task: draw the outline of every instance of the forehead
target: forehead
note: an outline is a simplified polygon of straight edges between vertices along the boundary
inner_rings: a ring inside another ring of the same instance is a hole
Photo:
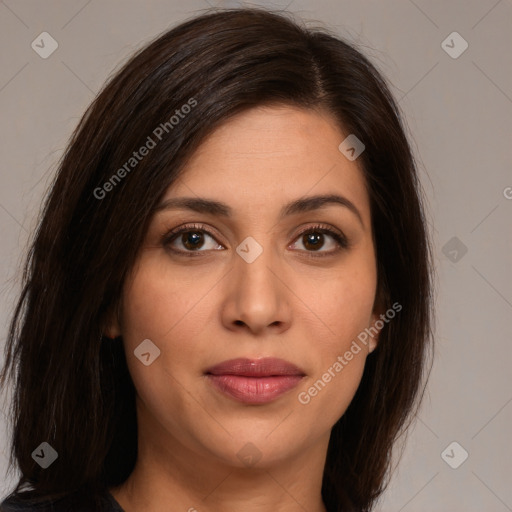
[[[343,133],[329,114],[290,106],[256,107],[232,117],[211,133],[203,142],[187,164],[181,177],[167,192],[164,199],[194,195],[228,201],[234,211],[240,215],[261,213],[275,207],[276,211],[284,204],[303,196],[338,193],[357,205],[367,226],[369,222],[369,202],[363,173],[357,161],[349,161],[337,148],[347,135]]]

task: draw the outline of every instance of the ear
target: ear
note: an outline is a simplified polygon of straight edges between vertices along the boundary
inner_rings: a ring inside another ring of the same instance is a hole
[[[103,335],[111,339],[114,339],[122,335],[121,328],[119,318],[119,312],[118,307],[112,307],[107,314],[103,330]]]
[[[377,286],[370,323],[369,331],[370,331],[369,349],[368,353],[372,352],[377,348],[380,336],[380,332],[387,322],[386,317],[387,303],[388,305],[389,299],[386,285],[384,281],[381,286]]]
[[[374,351],[378,344],[381,329],[377,326],[380,326],[382,322],[381,317],[381,313],[380,308],[378,311],[374,311],[371,316],[371,324],[369,329],[371,333],[369,343],[369,349],[368,354]],[[375,324],[379,321],[377,325]]]

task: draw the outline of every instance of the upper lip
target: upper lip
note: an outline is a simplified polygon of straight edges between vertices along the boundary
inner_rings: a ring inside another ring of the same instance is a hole
[[[282,359],[269,357],[257,359],[240,358],[224,361],[207,369],[204,373],[214,375],[234,375],[252,377],[289,376],[305,376],[304,371],[295,365]]]

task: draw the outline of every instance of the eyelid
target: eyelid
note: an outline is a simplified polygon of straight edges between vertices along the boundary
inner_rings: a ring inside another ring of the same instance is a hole
[[[172,230],[165,232],[161,239],[161,243],[164,245],[168,244],[174,237],[184,232],[193,231],[200,231],[206,233],[213,238],[220,237],[214,229],[202,224],[194,223],[188,223],[177,227],[172,229]]]
[[[300,251],[314,257],[320,257],[334,255],[343,250],[349,249],[352,246],[350,242],[341,230],[329,225],[321,223],[317,223],[305,227],[298,232],[293,239],[292,245],[304,234],[310,232],[317,232],[326,234],[335,240],[338,247],[336,249],[329,251]],[[215,238],[218,236],[213,229],[203,224],[195,223],[191,223],[182,225],[167,232],[161,238],[161,244],[164,246],[169,246],[179,234],[191,231],[197,231],[206,233],[214,239],[220,245],[224,245]],[[200,251],[185,251],[178,249],[171,248],[170,250],[176,254],[188,256],[199,256],[205,253],[209,253],[212,250]]]
[[[336,240],[338,244],[348,247],[349,243],[348,239],[342,231],[332,226],[321,223],[315,223],[317,224],[307,226],[299,231],[295,236],[294,241],[302,235],[308,232],[318,232],[326,234],[332,237]],[[311,250],[307,252],[312,252]]]

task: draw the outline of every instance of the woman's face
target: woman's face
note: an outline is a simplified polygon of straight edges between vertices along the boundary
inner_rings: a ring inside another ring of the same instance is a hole
[[[179,453],[240,467],[256,463],[263,468],[327,444],[331,428],[346,410],[360,382],[366,358],[377,341],[360,342],[357,337],[379,317],[373,310],[377,279],[368,194],[358,160],[351,161],[337,148],[349,134],[342,134],[328,115],[292,107],[255,108],[230,119],[204,142],[188,164],[182,177],[167,190],[160,209],[155,213],[133,272],[125,285],[119,322],[112,323],[111,335],[122,334],[129,368],[136,389],[139,432],[159,452]],[[311,201],[314,196],[340,195],[341,202]],[[175,205],[171,201],[188,198],[197,208]],[[277,358],[288,363],[270,361],[257,363],[264,358]],[[175,236],[169,232],[183,228],[189,231]],[[337,241],[347,239],[348,247]]]

